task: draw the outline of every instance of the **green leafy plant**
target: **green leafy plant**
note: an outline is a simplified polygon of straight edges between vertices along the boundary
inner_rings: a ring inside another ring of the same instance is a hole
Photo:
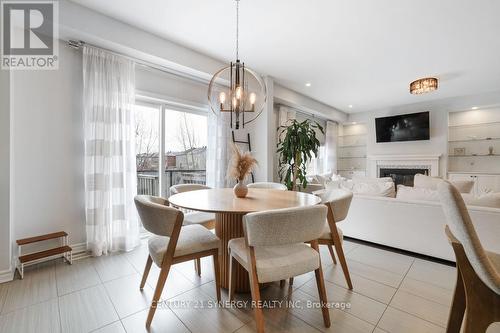
[[[317,122],[313,122],[308,119],[301,122],[293,119],[288,126],[281,126],[278,128],[279,138],[277,153],[279,153],[279,173],[280,181],[284,183],[289,190],[295,190],[297,185],[299,185],[304,188],[307,186],[306,173],[307,163],[312,159],[313,155],[317,156],[320,143],[316,136],[316,128],[322,133],[324,133],[323,129]]]

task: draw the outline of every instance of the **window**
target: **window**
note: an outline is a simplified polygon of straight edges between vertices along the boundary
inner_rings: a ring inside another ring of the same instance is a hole
[[[206,184],[207,116],[193,112],[171,110],[165,104],[150,104],[139,102],[135,107],[134,111],[136,124],[136,156],[137,178],[137,190],[138,194],[169,196],[169,189],[172,185],[186,183]]]
[[[159,162],[160,140],[160,129],[158,125],[158,121],[160,116],[160,107],[156,106],[136,105],[134,109],[135,123],[136,157],[137,181],[137,194],[158,195],[159,191]]]
[[[164,137],[165,157],[165,175],[162,188],[162,196],[169,197],[169,188],[173,185],[187,183],[202,184],[206,184],[206,163],[207,141],[207,118],[205,115],[169,110],[165,110],[164,122],[165,133]]]

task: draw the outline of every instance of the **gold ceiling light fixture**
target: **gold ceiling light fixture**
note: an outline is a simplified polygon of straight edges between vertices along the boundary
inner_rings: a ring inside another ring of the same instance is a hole
[[[231,128],[239,129],[240,125],[243,127],[254,120],[261,114],[267,99],[267,94],[265,82],[259,74],[245,66],[244,62],[240,61],[239,56],[239,0],[235,0],[236,4],[236,61],[231,63],[214,74],[209,84],[208,93],[208,102],[213,113],[219,116],[226,112],[230,114],[230,124]]]
[[[427,77],[429,78],[424,78],[416,80],[410,83],[410,93],[413,94],[422,94],[434,91],[438,89],[438,79],[433,77]]]

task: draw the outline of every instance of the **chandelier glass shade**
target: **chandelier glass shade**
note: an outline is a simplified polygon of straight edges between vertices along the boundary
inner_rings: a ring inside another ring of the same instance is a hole
[[[410,93],[413,94],[421,94],[430,92],[434,91],[438,89],[438,80],[439,79],[430,77],[428,78],[424,78],[416,80],[410,83]]]
[[[216,72],[209,83],[208,92],[208,101],[212,112],[218,116],[223,116],[224,113],[229,114],[231,128],[239,129],[257,118],[262,112],[266,104],[267,94],[265,82],[259,74],[247,67],[240,61],[239,56],[239,0],[235,0],[236,4],[236,61]]]

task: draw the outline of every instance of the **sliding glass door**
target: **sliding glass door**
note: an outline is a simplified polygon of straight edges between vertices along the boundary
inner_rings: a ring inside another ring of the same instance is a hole
[[[199,112],[179,111],[170,109],[166,104],[152,104],[139,101],[135,106],[136,136],[137,194],[158,195],[167,198],[170,194],[169,190],[172,185],[185,183],[206,184],[207,121],[206,115]]]
[[[168,110],[166,109],[164,115],[164,137],[165,161],[164,176],[162,180],[162,196],[169,197],[169,189],[172,185],[188,183],[197,184],[206,184],[206,164],[207,142],[207,116],[193,113]]]
[[[159,193],[160,137],[160,128],[158,125],[161,107],[157,105],[137,104],[134,109],[135,121],[136,158],[137,180],[137,194],[158,195]]]

